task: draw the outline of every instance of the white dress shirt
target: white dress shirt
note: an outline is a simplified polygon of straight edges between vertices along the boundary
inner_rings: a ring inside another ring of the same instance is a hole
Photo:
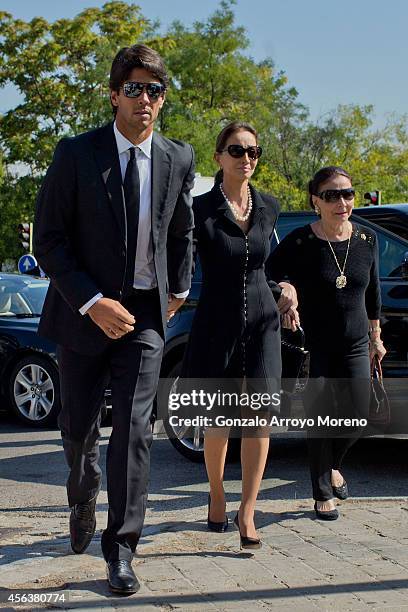
[[[140,203],[134,281],[134,288],[148,290],[157,286],[154,264],[151,225],[151,149],[153,133],[136,146],[125,137],[118,129],[115,121],[113,126],[119,157],[122,179],[124,181],[127,165],[130,157],[129,148],[134,147],[140,182]],[[99,293],[80,308],[80,313],[84,315],[91,306],[104,295]],[[174,295],[179,298],[186,298],[189,291]]]

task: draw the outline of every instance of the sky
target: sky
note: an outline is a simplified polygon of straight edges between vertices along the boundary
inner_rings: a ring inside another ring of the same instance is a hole
[[[373,104],[375,108],[375,127],[382,127],[391,113],[407,114],[408,86],[407,70],[408,54],[408,37],[405,30],[408,20],[408,2],[404,0],[343,0],[334,3],[323,0],[238,0],[234,8],[237,24],[245,27],[250,41],[249,53],[257,62],[270,56],[278,69],[285,72],[291,85],[298,89],[300,101],[310,109],[312,118],[316,120],[332,110],[339,104]],[[218,0],[195,1],[191,0],[141,0],[133,2],[140,6],[143,15],[152,20],[159,19],[163,30],[176,18],[187,25],[207,17],[219,6]],[[41,16],[50,21],[73,17],[87,7],[103,6],[104,2],[96,0],[71,0],[63,2],[54,0],[1,0],[0,10],[5,10],[14,16],[28,21],[35,16]],[[17,104],[19,94],[10,87],[0,90],[0,113]]]

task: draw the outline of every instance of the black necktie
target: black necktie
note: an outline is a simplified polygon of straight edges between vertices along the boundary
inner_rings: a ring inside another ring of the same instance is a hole
[[[125,289],[125,293],[129,294],[133,288],[138,228],[140,205],[140,182],[134,147],[129,147],[130,158],[127,165],[123,184],[126,210],[126,241],[127,251],[126,266]]]

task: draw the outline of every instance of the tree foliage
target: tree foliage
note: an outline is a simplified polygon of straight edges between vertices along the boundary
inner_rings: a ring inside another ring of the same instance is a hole
[[[72,19],[61,19],[51,24],[43,18],[37,17],[28,22],[13,18],[9,13],[0,12],[0,87],[9,84],[15,85],[21,95],[23,101],[0,117],[0,143],[6,166],[10,169],[14,163],[28,167],[28,176],[14,176],[10,170],[6,174],[0,196],[1,229],[0,246],[0,261],[18,252],[17,225],[21,220],[32,221],[38,181],[50,163],[55,146],[63,136],[76,134],[96,127],[111,119],[111,110],[108,94],[108,78],[112,60],[119,48],[135,43],[152,32],[152,26],[141,14],[139,6],[120,1],[110,1],[101,8],[88,8]],[[160,51],[167,45],[166,40],[161,40],[156,43]]]
[[[51,24],[41,17],[25,22],[0,11],[0,87],[11,83],[20,93],[23,101],[0,117],[0,210],[1,220],[0,243],[0,262],[7,257],[18,256],[17,223],[32,220],[36,192],[41,178],[50,162],[56,143],[62,136],[76,134],[103,124],[112,117],[108,91],[108,78],[112,59],[120,47],[146,41],[164,56],[171,76],[171,86],[157,126],[165,135],[191,142],[196,150],[197,170],[204,175],[214,174],[216,167],[213,158],[216,135],[227,122],[237,119],[251,123],[257,128],[264,151],[253,181],[260,189],[276,194],[285,209],[301,209],[307,206],[305,191],[308,180],[320,166],[331,164],[343,165],[352,174],[360,203],[365,190],[382,189],[384,202],[408,200],[408,142],[406,117],[391,117],[383,130],[373,129],[374,109],[370,106],[340,106],[317,122],[311,121],[308,109],[300,103],[296,89],[288,85],[285,74],[276,70],[271,58],[256,63],[248,54],[248,40],[245,29],[235,23],[234,0],[222,0],[216,12],[189,27],[175,21],[164,35],[158,33],[157,26],[145,19],[137,5],[117,0],[112,0],[100,8],[88,8],[72,19],[61,19]],[[11,170],[16,163],[29,169],[27,176],[15,176]]]

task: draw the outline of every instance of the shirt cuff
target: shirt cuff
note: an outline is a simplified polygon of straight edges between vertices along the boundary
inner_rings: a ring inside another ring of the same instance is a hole
[[[181,293],[174,293],[170,294],[172,295],[176,298],[181,299],[185,299],[189,294],[189,290],[186,291]]]
[[[79,309],[79,311],[81,315],[85,315],[90,308],[100,299],[104,296],[102,295],[104,294],[98,293]]]

